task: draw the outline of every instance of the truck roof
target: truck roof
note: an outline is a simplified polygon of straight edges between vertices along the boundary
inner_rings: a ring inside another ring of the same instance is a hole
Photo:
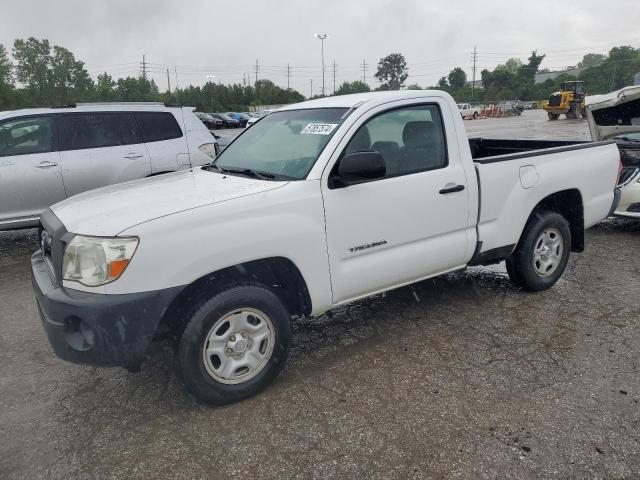
[[[382,91],[333,96],[311,100],[299,103],[288,105],[278,109],[278,111],[295,110],[317,108],[355,108],[366,103],[370,106],[374,106],[398,100],[429,97],[439,97],[443,98],[449,94],[440,90],[404,90],[402,91]]]

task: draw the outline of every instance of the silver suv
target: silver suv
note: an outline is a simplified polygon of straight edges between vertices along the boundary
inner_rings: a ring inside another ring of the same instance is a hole
[[[214,158],[219,150],[216,140],[189,107],[170,107],[157,103],[116,103],[112,104],[80,104],[70,107],[51,109],[34,109],[0,112],[0,230],[37,226],[41,212],[49,206],[70,196],[99,187],[206,164]]]

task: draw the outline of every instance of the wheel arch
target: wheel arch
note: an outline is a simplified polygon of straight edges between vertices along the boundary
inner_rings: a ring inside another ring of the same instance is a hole
[[[202,276],[185,287],[169,306],[161,322],[166,327],[175,332],[180,332],[184,326],[185,320],[194,307],[217,291],[243,284],[258,284],[274,292],[281,300],[291,315],[300,317],[310,314],[312,307],[311,297],[305,280],[297,266],[290,259],[283,257],[270,257],[246,262],[221,269]]]
[[[542,210],[552,211],[561,215],[568,221],[571,234],[571,252],[583,252],[585,243],[584,224],[584,210],[582,196],[579,190],[574,188],[553,193],[544,198],[534,207],[527,220],[526,225],[536,213]]]

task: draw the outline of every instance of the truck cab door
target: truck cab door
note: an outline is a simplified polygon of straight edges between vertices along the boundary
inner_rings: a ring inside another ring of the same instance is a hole
[[[439,98],[431,102],[410,104],[406,101],[380,107],[356,122],[339,146],[322,179],[322,190],[326,220],[326,232],[334,303],[339,303],[459,268],[464,266],[473,237],[467,234],[474,224],[469,214],[469,191],[455,136],[448,143],[445,132],[456,132],[448,104],[439,105]],[[340,159],[346,154],[358,151],[377,151],[383,155],[387,172],[383,178],[345,187],[336,187],[331,178],[336,175]],[[441,106],[448,115],[443,118]]]

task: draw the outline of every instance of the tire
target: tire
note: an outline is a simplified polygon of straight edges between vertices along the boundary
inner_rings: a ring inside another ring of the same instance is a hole
[[[259,285],[247,285],[227,289],[202,302],[192,313],[178,343],[176,359],[176,370],[188,391],[204,402],[215,405],[223,405],[246,399],[263,390],[274,380],[285,364],[288,354],[291,335],[291,321],[289,313],[278,297],[271,291]]]
[[[559,214],[554,212],[542,210],[534,213],[525,226],[522,236],[515,250],[506,262],[507,272],[512,281],[527,291],[540,291],[548,289],[555,284],[562,275],[568,262],[571,246],[571,235],[569,224],[565,218]]]
[[[586,108],[582,108],[580,112],[580,114],[582,118],[586,118],[587,116]]]
[[[548,116],[549,120],[553,121],[554,120],[558,120],[559,116],[560,116],[559,114],[555,114],[551,112],[548,112]]]

